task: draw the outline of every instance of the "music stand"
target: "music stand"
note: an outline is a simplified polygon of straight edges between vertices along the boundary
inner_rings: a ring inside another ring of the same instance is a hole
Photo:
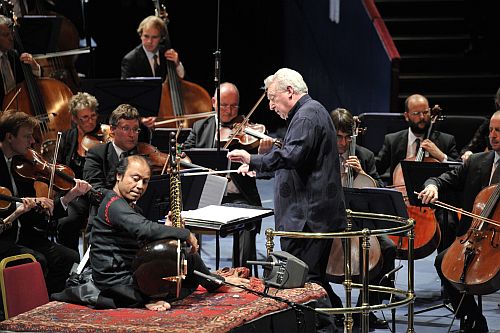
[[[457,167],[461,164],[456,162],[440,163],[430,163],[411,161],[401,161],[401,165],[409,202],[412,205],[421,207],[433,205],[431,204],[424,205],[414,192],[420,192],[423,188],[425,181],[432,177],[436,177]],[[443,307],[454,313],[453,309],[449,304],[449,300],[443,298],[442,304],[433,306],[414,312],[414,314],[424,313],[436,309],[443,308]],[[445,239],[449,231],[447,230],[448,220],[448,214],[446,211],[443,215],[443,222],[440,226],[441,230],[441,239]],[[450,202],[451,196],[444,200]]]
[[[227,157],[228,149],[220,149],[220,154],[216,148],[193,148],[183,150],[193,163],[199,165],[209,168],[213,170],[229,170],[231,165],[230,161]]]
[[[153,77],[155,78],[123,79],[85,79],[81,81],[81,86],[80,91],[87,92],[95,96],[99,103],[99,115],[101,120],[108,119],[113,110],[119,105],[124,103],[129,104],[136,108],[142,117],[157,116],[158,114],[162,92],[162,83],[161,78]]]
[[[59,36],[62,23],[62,17],[52,16],[42,16],[26,15],[19,18],[19,35],[23,43],[24,51],[34,54],[44,54],[59,51],[57,47],[58,38]]]
[[[401,192],[393,189],[383,188],[343,188],[344,192],[346,208],[350,209],[354,211],[363,212],[383,214],[403,217],[408,218],[406,206]],[[366,228],[370,229],[393,228],[395,223],[379,220],[377,220],[377,225],[375,225],[372,219],[368,219],[356,218],[356,221],[353,221],[353,230]],[[391,309],[392,321],[392,331],[396,332],[395,309]]]
[[[191,128],[155,128],[152,132],[151,140],[151,144],[156,147],[163,152],[168,152],[170,148],[170,133],[179,131],[179,134],[177,138],[177,143],[180,144],[184,143],[191,131]]]
[[[152,221],[157,221],[164,218],[168,212],[170,206],[169,203],[170,189],[169,174],[163,175],[153,175],[149,181],[148,188],[142,197],[138,200],[137,204],[143,211],[145,217]],[[207,176],[205,175],[197,176],[183,177],[181,183],[183,209],[185,210],[198,209],[199,203]]]

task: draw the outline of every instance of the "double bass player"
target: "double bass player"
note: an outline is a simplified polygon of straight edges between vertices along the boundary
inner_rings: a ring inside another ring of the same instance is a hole
[[[451,190],[461,191],[462,195],[463,210],[471,212],[477,195],[484,188],[490,185],[498,183],[500,176],[500,170],[497,166],[500,159],[500,110],[497,110],[490,119],[489,128],[489,140],[492,150],[487,152],[482,152],[471,155],[464,164],[453,170],[447,172],[438,177],[431,178],[426,181],[424,190],[420,192],[419,197],[424,204],[435,202],[438,198],[438,195]],[[485,318],[475,300],[473,295],[467,294],[462,295],[444,276],[442,270],[442,265],[443,259],[446,254],[446,249],[436,257],[435,266],[445,289],[449,293],[450,300],[458,318],[465,318],[465,332],[484,333],[488,332],[488,326]],[[466,216],[462,216],[457,232],[457,236],[463,236],[469,230],[472,221],[470,217]],[[463,298],[460,308],[459,306],[462,296]]]

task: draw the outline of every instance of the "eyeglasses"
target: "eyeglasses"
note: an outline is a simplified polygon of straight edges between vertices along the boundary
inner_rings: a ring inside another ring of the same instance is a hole
[[[337,135],[337,141],[340,141],[345,140],[347,142],[352,142],[352,137],[350,136]]]
[[[416,111],[410,112],[409,111],[410,115],[415,116],[428,116],[430,113],[430,108],[422,111]]]
[[[117,128],[118,128],[124,132],[129,133],[133,133],[137,134],[141,132],[141,129],[139,128],[134,128],[127,126],[117,126]]]
[[[89,115],[87,115],[82,117],[78,117],[78,119],[82,122],[86,122],[90,120],[95,120],[97,118],[97,114],[93,113],[95,114]]]
[[[221,109],[225,109],[238,110],[239,108],[239,106],[237,105],[221,104],[220,107]]]

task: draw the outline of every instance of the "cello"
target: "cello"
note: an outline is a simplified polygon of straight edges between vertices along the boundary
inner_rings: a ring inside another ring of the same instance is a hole
[[[22,71],[24,75],[25,81],[19,84],[4,97],[2,108],[6,109],[13,99],[15,108],[33,116],[38,120],[39,126],[34,134],[35,139],[37,142],[37,148],[45,157],[50,159],[50,148],[43,152],[41,147],[52,147],[57,136],[57,132],[71,128],[71,117],[69,112],[68,103],[73,94],[68,86],[60,81],[49,78],[36,78],[32,71],[31,66],[21,62]],[[18,49],[22,54],[24,49],[18,32],[18,28],[15,16],[13,19],[13,35]]]
[[[158,119],[174,119],[188,115],[200,113],[207,113],[212,111],[211,97],[205,89],[196,84],[179,78],[176,71],[175,64],[170,61],[166,61],[167,73],[167,78],[162,85],[162,94],[160,102],[160,107],[158,115]],[[185,118],[176,122],[176,127],[189,128],[197,120],[194,118]],[[166,49],[171,49],[171,44],[169,37],[168,29],[166,28],[166,35],[163,42]],[[159,1],[155,0],[155,4],[157,16],[161,13],[165,13],[164,9],[160,7]],[[161,15],[167,28],[168,19],[165,15]],[[156,123],[155,126],[159,127],[163,126]]]
[[[456,239],[450,246],[444,256],[441,267],[443,276],[460,291],[464,290],[473,295],[483,295],[493,293],[500,289],[500,221],[500,207],[497,205],[500,198],[500,184],[495,184],[487,187],[480,191],[476,197],[474,203],[472,213],[476,215],[473,219],[470,227],[466,234]]]
[[[416,222],[414,229],[415,234],[414,243],[414,259],[421,259],[426,257],[436,250],[440,242],[441,236],[440,228],[435,215],[435,210],[429,207],[424,207],[412,206],[409,202],[402,170],[400,162],[393,171],[393,187],[402,193],[404,199],[406,204],[409,217],[413,218]],[[397,246],[397,257],[403,259],[408,259],[408,240],[406,237],[397,235],[388,235]],[[405,159],[405,161],[440,163],[440,161],[432,157],[426,157],[424,148],[419,147],[416,156]],[[440,117],[441,108],[437,105],[431,109],[431,122],[424,139],[430,138],[434,124]]]
[[[334,238],[332,244],[326,271],[329,278],[335,283],[342,283],[344,279],[344,245],[341,239]],[[353,168],[347,167],[346,176],[341,178],[343,187],[352,188],[373,187],[377,187],[377,183],[371,176],[362,173],[354,174]],[[381,254],[381,249],[380,244],[376,236],[370,236],[369,267],[369,276],[378,276],[383,265],[383,258]],[[361,276],[360,263],[361,254],[360,239],[356,237],[351,239],[350,246],[352,274],[353,281],[359,280]],[[351,142],[349,148],[349,156],[355,156],[356,146],[356,141],[357,137],[364,129],[359,128],[360,119],[354,115],[353,120]]]

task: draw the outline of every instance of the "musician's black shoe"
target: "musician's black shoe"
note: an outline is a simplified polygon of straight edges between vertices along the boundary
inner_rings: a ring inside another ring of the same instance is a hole
[[[369,315],[369,325],[370,329],[388,329],[389,327],[389,325],[387,321],[383,319],[378,318],[375,314],[371,312]]]
[[[467,333],[488,333],[488,327],[486,319],[482,314],[481,316],[476,318],[476,317],[467,318],[465,321],[465,328],[464,332]]]

